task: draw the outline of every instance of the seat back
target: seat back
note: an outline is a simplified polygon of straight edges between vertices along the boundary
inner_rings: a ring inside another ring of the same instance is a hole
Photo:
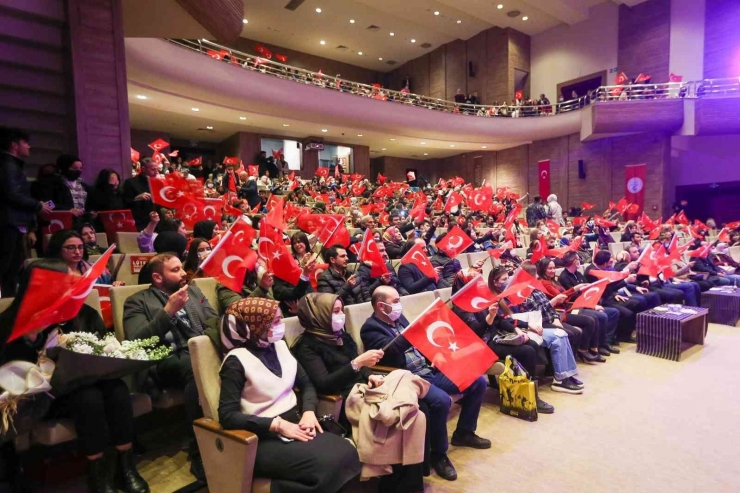
[[[128,286],[138,284],[139,273],[134,271],[131,263],[138,262],[143,258],[150,259],[156,255],[156,253],[147,253],[145,254],[137,253],[133,255],[126,255],[121,265],[115,280],[124,282]]]
[[[103,248],[107,249],[109,245],[108,240],[106,233],[96,233],[96,241],[97,245]]]
[[[403,297],[401,300],[403,307],[403,315],[411,322],[424,310],[432,303],[433,303],[436,297],[434,292],[428,291],[423,292]]]
[[[110,290],[111,305],[113,317],[115,334],[118,340],[121,341],[126,340],[123,322],[124,308],[125,301],[132,295],[138,292],[149,288],[150,284],[145,284],[143,285],[131,285],[116,287],[112,287]]]
[[[614,232],[610,232],[610,234],[616,243],[617,242],[621,242],[621,237],[622,233],[618,231]]]
[[[289,348],[292,348],[295,343],[304,331],[303,327],[300,323],[297,316],[285,318],[282,320],[285,324],[285,333],[284,338]]]
[[[527,248],[522,247],[520,248],[514,248],[513,250],[515,254],[516,255],[523,260],[527,258]]]
[[[475,263],[482,259],[486,259],[490,257],[490,255],[485,251],[481,251],[483,252],[468,253],[467,255],[468,263],[470,266],[475,265]]]
[[[116,243],[118,250],[122,253],[130,254],[128,253],[136,254],[141,253],[138,245],[137,238],[139,234],[138,232],[116,232]]]
[[[188,342],[188,346],[190,353],[192,367],[204,416],[218,422],[219,415],[218,414],[221,384],[219,374],[222,361],[221,355],[217,351],[214,345],[209,337],[204,335],[191,338]]]
[[[734,246],[729,248],[730,255],[735,262],[740,262],[740,246]]]
[[[609,250],[611,254],[615,257],[618,253],[624,250],[623,244],[621,242],[617,243],[609,243]]]
[[[368,302],[343,307],[346,318],[345,323],[345,329],[355,342],[358,348],[358,354],[364,353],[364,346],[363,346],[360,334],[361,328],[365,322],[373,313],[373,309],[370,302]]]
[[[198,288],[203,294],[211,306],[220,316],[223,315],[225,308],[220,307],[217,294],[217,282],[215,278],[196,278],[191,280],[190,284]]]
[[[468,254],[461,254],[456,257],[456,258],[459,262],[461,266],[462,270],[464,270],[468,269],[470,265],[468,259]]]
[[[443,301],[448,301],[451,296],[451,292],[452,288],[448,287],[449,288],[444,288],[438,289],[433,292],[436,298],[439,298],[445,300]],[[406,299],[405,297],[404,300]]]

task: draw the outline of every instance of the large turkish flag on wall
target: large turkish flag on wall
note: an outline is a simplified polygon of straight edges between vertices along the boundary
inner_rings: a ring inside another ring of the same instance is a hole
[[[640,164],[638,165],[627,165],[625,169],[625,197],[627,202],[638,205],[639,209],[633,213],[624,214],[626,219],[634,219],[641,216],[644,207],[646,170],[646,164]]]
[[[550,160],[543,160],[538,162],[539,182],[539,195],[545,200],[550,194]]]

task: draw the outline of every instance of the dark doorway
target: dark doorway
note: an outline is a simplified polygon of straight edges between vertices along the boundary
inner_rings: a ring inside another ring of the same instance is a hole
[[[690,220],[697,219],[704,221],[710,217],[714,218],[718,226],[724,223],[740,220],[740,181],[684,186],[677,186],[676,191],[676,204],[685,199],[687,203],[685,211]]]
[[[558,96],[562,96],[564,101],[568,101],[585,95],[603,85],[606,85],[606,71],[592,74],[586,76],[561,83],[557,85]],[[572,94],[574,90],[577,95],[575,98]]]

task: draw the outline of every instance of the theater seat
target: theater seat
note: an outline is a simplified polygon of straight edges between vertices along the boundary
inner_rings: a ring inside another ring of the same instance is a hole
[[[209,490],[221,493],[270,492],[270,480],[265,478],[254,478],[253,474],[258,438],[255,434],[242,430],[223,430],[218,421],[218,410],[220,394],[220,385],[219,372],[221,364],[221,358],[208,336],[199,336],[189,340],[188,344],[194,373],[204,417],[194,422],[194,430],[205,469]]]
[[[734,246],[729,248],[730,255],[736,262],[740,262],[740,246]]]
[[[470,265],[468,259],[468,255],[466,254],[461,254],[456,257],[456,258],[460,264],[462,269],[464,270],[468,269]]]
[[[300,323],[297,316],[285,318],[282,320],[285,324],[285,333],[284,338],[289,348],[292,348],[295,343],[304,331],[304,329]]]
[[[446,302],[450,299],[452,290],[451,286],[447,288],[444,288],[438,289],[433,292],[436,298],[440,298],[444,300]],[[406,299],[405,297],[404,300]]]
[[[519,256],[524,261],[527,257],[527,248],[523,247],[521,248],[514,248],[513,250],[515,255]]]
[[[190,284],[200,289],[203,294],[213,309],[221,316],[225,310],[225,306],[223,309],[219,303],[217,293],[217,282],[215,278],[196,278],[191,280]]]
[[[485,251],[481,251],[483,252],[468,253],[467,256],[469,266],[475,265],[475,263],[481,260],[485,260],[491,256]]]
[[[623,244],[620,242],[616,243],[610,243],[608,244],[609,250],[613,257],[617,257],[615,256],[620,252],[624,250]]]
[[[136,254],[141,253],[138,245],[137,238],[140,233],[136,232],[116,232],[116,244],[119,252],[129,254]]]
[[[432,303],[433,303],[436,297],[434,292],[427,291],[403,297],[401,300],[403,307],[403,315],[411,322],[427,308]]]
[[[345,322],[345,329],[355,342],[357,345],[358,353],[362,354],[365,350],[360,335],[360,330],[365,321],[374,313],[370,302],[357,304],[344,307],[344,312],[346,317]],[[402,302],[403,304],[408,297],[402,297]]]
[[[132,263],[133,259],[131,255],[127,254],[120,265],[120,267],[115,280],[125,282],[127,286],[136,285],[138,284],[139,273],[134,273],[134,269],[132,267]],[[136,253],[136,257],[147,257],[150,259],[156,255],[155,253],[148,253],[144,254],[140,253]]]

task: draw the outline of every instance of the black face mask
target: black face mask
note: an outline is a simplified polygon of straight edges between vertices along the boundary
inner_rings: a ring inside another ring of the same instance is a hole
[[[79,170],[73,170],[69,169],[71,170],[66,170],[63,174],[68,180],[73,181],[77,180],[81,175],[81,171]]]

